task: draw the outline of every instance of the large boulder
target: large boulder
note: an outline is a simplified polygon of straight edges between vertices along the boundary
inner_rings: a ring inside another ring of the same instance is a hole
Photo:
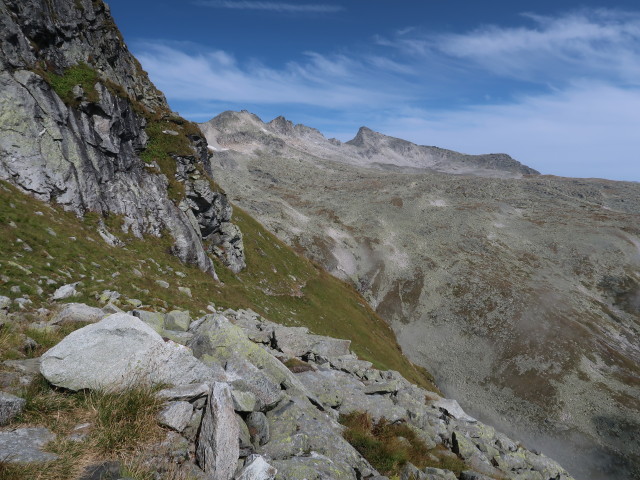
[[[43,355],[40,370],[44,377],[54,385],[73,390],[86,389],[103,389],[124,388],[143,382],[154,384],[181,385],[206,382],[210,376],[210,369],[196,359],[186,347],[171,342],[167,342],[152,328],[137,318],[125,313],[118,313],[109,316],[99,322],[74,331],[58,344]]]

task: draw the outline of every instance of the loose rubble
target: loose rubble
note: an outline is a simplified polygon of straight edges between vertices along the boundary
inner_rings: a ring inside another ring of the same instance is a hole
[[[343,437],[338,415],[354,412],[368,412],[372,418],[407,423],[430,448],[438,446],[466,463],[469,468],[457,477],[453,472],[434,468],[419,469],[407,462],[402,473],[401,479],[468,479],[503,478],[517,480],[570,480],[570,475],[552,460],[528,450],[466,414],[457,403],[411,384],[395,371],[379,371],[349,351],[349,341],[310,334],[307,329],[286,327],[267,321],[248,309],[210,314],[192,322],[188,314],[172,312],[166,315],[151,312],[117,313],[75,331],[43,355],[39,370],[50,383],[70,389],[127,387],[129,378],[168,385],[156,394],[166,402],[156,421],[167,429],[167,437],[159,447],[184,453],[168,456],[155,466],[159,475],[176,467],[185,472],[200,472],[196,478],[235,479],[384,479]],[[38,436],[35,441],[20,443],[26,454],[15,453],[23,461],[45,461],[47,454],[40,451],[51,432],[35,431],[1,432],[5,440]],[[77,321],[94,322],[100,315],[89,307],[76,305],[69,308]],[[182,345],[167,338],[167,327],[187,329]],[[284,363],[306,368],[287,368]],[[62,311],[55,318],[67,316]]]

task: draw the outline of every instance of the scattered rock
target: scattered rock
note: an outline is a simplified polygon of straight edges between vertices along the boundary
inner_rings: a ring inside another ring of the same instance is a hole
[[[168,289],[170,286],[171,285],[167,282],[162,280],[155,280],[155,283],[159,286],[163,288]]]
[[[14,430],[4,431],[0,431],[0,452],[2,452],[2,461],[13,463],[35,463],[53,461],[59,457],[55,454],[42,451],[42,448],[48,443],[56,438],[56,435],[45,428],[39,427],[37,428],[19,428]]]
[[[273,480],[277,473],[277,469],[269,464],[261,455],[250,455],[247,459],[244,466],[235,478],[238,480]]]
[[[11,298],[4,296],[0,296],[0,309],[3,310],[8,310],[11,304]]]
[[[190,316],[188,311],[173,310],[166,314],[164,323],[166,329],[176,331],[180,331],[185,332],[189,330],[189,326],[191,322]]]
[[[62,286],[57,289],[56,290],[51,297],[52,300],[60,300],[72,297],[78,295],[78,293],[75,287],[79,284],[77,283],[67,284]]]
[[[68,303],[51,319],[50,324],[55,325],[79,322],[94,323],[102,319],[107,315],[103,310],[98,308],[79,303]]]
[[[26,400],[8,393],[0,391],[0,426],[5,425],[13,418],[17,415],[22,412],[26,403]]]

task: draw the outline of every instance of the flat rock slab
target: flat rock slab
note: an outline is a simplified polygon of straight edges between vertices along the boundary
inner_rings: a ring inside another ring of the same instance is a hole
[[[33,463],[46,462],[55,460],[59,457],[52,453],[42,451],[41,449],[49,442],[55,439],[57,436],[45,428],[40,427],[38,428],[22,428],[9,431],[0,431],[0,454],[3,461],[13,463]]]
[[[61,309],[52,319],[49,323],[54,325],[61,324],[79,322],[95,323],[108,315],[102,309],[79,303],[70,303],[61,308]]]
[[[159,413],[158,418],[160,424],[170,428],[178,432],[182,432],[186,428],[190,421],[193,411],[193,407],[189,402],[181,401],[171,402]]]
[[[166,342],[153,328],[134,316],[124,313],[115,313],[98,322],[73,332],[43,355],[40,370],[47,380],[53,384],[70,390],[123,388],[142,382],[175,386],[193,383],[202,383],[210,378],[211,370],[196,359],[186,347],[170,342]]]

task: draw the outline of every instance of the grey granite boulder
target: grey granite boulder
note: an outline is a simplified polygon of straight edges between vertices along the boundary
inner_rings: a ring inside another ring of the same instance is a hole
[[[60,310],[52,319],[49,323],[56,325],[61,324],[79,322],[95,323],[108,315],[102,309],[79,303],[70,303],[65,305]]]
[[[99,322],[74,331],[42,356],[40,371],[54,385],[74,390],[84,389],[124,388],[142,382],[153,384],[165,384],[174,386],[195,383],[201,383],[209,379],[210,369],[197,360],[186,347],[170,342],[165,342],[160,335],[149,326],[137,318],[124,313],[117,313],[109,316]]]
[[[239,457],[239,427],[233,407],[233,402],[228,384],[217,382],[213,387],[209,395],[198,438],[196,449],[196,458],[200,466],[212,479],[221,480],[231,480],[234,475]]]
[[[0,425],[6,425],[10,420],[21,412],[24,408],[26,400],[8,393],[0,391]]]
[[[277,326],[274,330],[273,337],[278,349],[284,353],[291,356],[300,357],[310,353],[327,357],[337,357],[349,354],[350,341],[317,335],[310,335],[307,328],[303,327],[291,327]]]
[[[52,461],[58,459],[57,455],[42,451],[42,448],[48,443],[56,438],[56,435],[45,428],[40,427],[38,428],[22,428],[6,431],[0,431],[0,453],[3,461],[13,463],[31,463]]]

